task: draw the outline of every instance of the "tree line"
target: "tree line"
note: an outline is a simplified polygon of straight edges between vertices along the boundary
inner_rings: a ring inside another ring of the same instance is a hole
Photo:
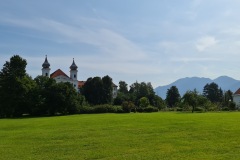
[[[223,92],[216,83],[207,84],[203,90],[203,94],[200,94],[196,91],[188,91],[181,97],[176,86],[172,86],[167,92],[167,94],[165,101],[155,93],[151,83],[137,82],[137,81],[129,86],[125,81],[120,81],[117,97],[113,98],[112,92],[113,88],[112,78],[108,76],[88,78],[83,87],[81,87],[78,93],[71,83],[57,83],[54,79],[43,76],[38,76],[34,79],[27,74],[26,71],[27,61],[18,55],[13,55],[3,66],[0,72],[0,117],[19,117],[25,115],[36,116],[57,115],[61,115],[81,113],[101,113],[110,112],[114,113],[133,112],[153,112],[161,110],[196,111],[221,110],[230,110],[234,109],[235,105],[232,101],[232,92],[230,91]]]
[[[195,90],[193,91],[188,91],[181,97],[176,86],[173,86],[167,91],[166,104],[169,108],[181,111],[189,111],[191,110],[192,112],[197,111],[220,111],[222,110],[227,111],[232,110],[236,110],[236,106],[234,102],[233,101],[233,92],[229,90],[224,92],[222,90],[216,83],[212,82],[213,83],[207,84],[205,85],[203,89],[203,93],[201,94]]]

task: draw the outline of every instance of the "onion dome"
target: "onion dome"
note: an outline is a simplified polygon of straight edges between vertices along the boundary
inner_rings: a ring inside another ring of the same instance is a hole
[[[49,68],[50,66],[50,65],[47,59],[47,54],[44,62],[42,65],[43,68]]]
[[[75,63],[74,59],[73,57],[73,62],[71,66],[70,67],[71,70],[77,70],[78,67],[77,66]]]

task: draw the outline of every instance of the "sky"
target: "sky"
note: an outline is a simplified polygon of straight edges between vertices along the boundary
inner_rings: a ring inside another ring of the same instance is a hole
[[[240,0],[234,0],[116,0],[29,0],[1,0],[0,5],[0,63],[1,69],[5,62],[9,60],[13,55],[18,55],[27,60],[27,73],[34,78],[38,75],[41,75],[42,64],[46,54],[50,63],[51,73],[59,68],[69,75],[69,68],[74,58],[75,62],[78,67],[78,80],[86,80],[90,77],[110,75],[116,85],[121,80],[126,82],[130,85],[135,82],[150,82],[155,87],[169,84],[180,78],[189,77],[204,77],[213,79],[225,75],[240,80],[240,73]]]

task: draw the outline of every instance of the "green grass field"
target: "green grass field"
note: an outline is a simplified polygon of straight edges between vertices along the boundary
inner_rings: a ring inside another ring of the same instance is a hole
[[[0,119],[0,159],[6,160],[33,159],[51,160],[54,159],[105,159],[110,160],[121,159],[144,159],[148,160],[153,159],[215,159],[240,159],[240,113],[236,112],[230,113],[163,113],[158,113],[104,114],[80,115],[52,117],[17,119]]]

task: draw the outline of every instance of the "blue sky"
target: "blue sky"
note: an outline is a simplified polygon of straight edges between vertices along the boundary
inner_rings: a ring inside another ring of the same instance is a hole
[[[51,73],[59,68],[69,75],[69,67],[74,57],[78,68],[78,80],[85,80],[89,77],[110,75],[116,84],[121,80],[125,81],[130,85],[136,81],[141,82],[151,82],[154,87],[165,85],[170,83],[180,78],[197,76],[200,77],[215,78],[222,75],[230,76],[236,79],[240,79],[240,9],[240,0],[135,0],[73,0],[69,1],[65,0],[43,0],[39,1],[35,0],[1,0],[0,5],[0,61],[1,69],[5,62],[14,54],[18,54],[28,61],[27,71],[33,78],[41,74],[41,67],[46,54],[51,65]]]

